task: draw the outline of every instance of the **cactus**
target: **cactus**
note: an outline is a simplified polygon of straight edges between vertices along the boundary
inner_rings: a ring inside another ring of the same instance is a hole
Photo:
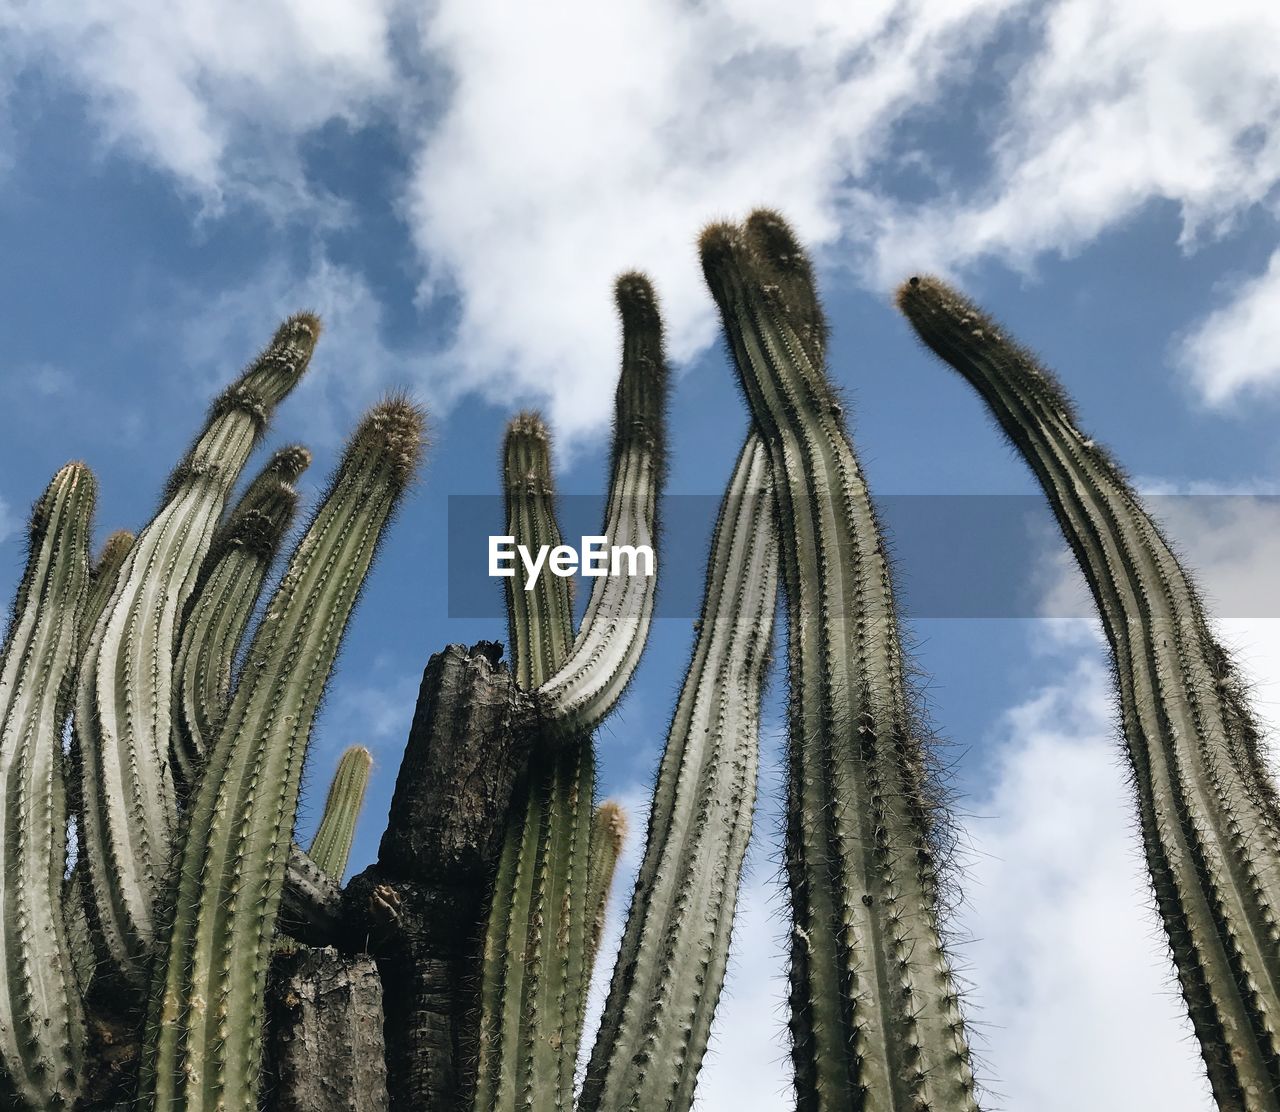
[[[332,877],[340,881],[345,871],[372,766],[372,755],[366,747],[350,746],[342,755],[328,792],[322,818],[309,850],[309,855],[317,866]]]
[[[581,1103],[584,1112],[625,1107],[656,1108],[688,1112],[726,968],[739,875],[750,834],[758,757],[759,706],[776,603],[777,559],[768,455],[755,434],[747,438],[721,507],[707,567],[707,584],[694,656],[675,711],[654,794],[646,846],[600,1030],[586,1074]]]
[[[1219,1108],[1252,1110],[1280,1109],[1280,810],[1258,754],[1258,730],[1226,653],[1215,640],[1193,584],[1119,469],[1104,450],[1082,432],[1072,406],[1057,381],[975,305],[936,279],[915,277],[900,289],[897,302],[922,341],[974,386],[1039,481],[1092,590],[1111,647],[1146,859],[1183,993]]]
[[[62,764],[62,736],[80,644],[80,621],[89,592],[89,528],[96,494],[93,476],[84,465],[72,463],[60,470],[34,508],[31,520],[29,554],[0,661],[0,947],[0,1093],[8,1107],[71,1109],[82,1084],[86,1035],[84,1014],[61,908],[67,832],[67,806]]]
[[[89,634],[77,692],[75,720],[81,777],[81,839],[87,848],[89,911],[112,970],[129,990],[142,991],[155,927],[155,904],[169,859],[178,800],[169,766],[171,689],[179,618],[194,589],[226,499],[276,405],[290,392],[305,370],[318,335],[319,321],[304,313],[284,323],[265,352],[214,403],[205,426],[167,483],[162,508],[131,546],[103,614]]]
[[[629,825],[626,814],[616,801],[606,800],[595,808],[590,841],[586,902],[588,914],[587,954],[583,977],[582,991],[584,1008],[589,990],[603,935],[615,871],[626,841]]]
[[[214,739],[231,690],[234,659],[255,608],[270,565],[292,523],[299,499],[293,485],[310,463],[310,453],[302,446],[290,446],[276,452],[216,532],[182,625],[176,654],[170,761],[175,783],[183,791],[192,784]]]
[[[405,400],[393,399],[373,409],[354,434],[328,494],[300,544],[248,650],[246,668],[193,800],[182,849],[168,944],[154,972],[148,1056],[144,1065],[142,1096],[158,1108],[255,1110],[266,977],[308,737],[347,620],[374,556],[381,533],[415,471],[421,449],[422,415]]]
[[[588,732],[553,744],[537,744],[511,805],[490,904],[482,964],[481,1009],[474,1107],[479,1112],[509,1108],[519,1101],[527,1108],[571,1108],[576,1057],[581,1031],[589,909],[587,879],[595,774],[593,740]],[[543,573],[528,591],[513,577],[505,580],[513,671],[522,690],[536,690],[561,667],[573,645],[573,618],[569,579]],[[536,414],[521,414],[508,425],[503,472],[508,534],[531,548],[563,542],[554,511],[554,491],[548,430]]]
[[[790,729],[785,861],[792,906],[790,1031],[799,1109],[975,1109],[974,1084],[955,980],[941,939],[937,808],[919,724],[911,714],[889,570],[875,515],[835,394],[825,376],[825,329],[807,258],[781,217],[759,210],[742,226],[712,225],[700,242],[704,272],[721,313],[737,371],[772,466],[789,621]]]
[[[117,530],[108,536],[90,569],[90,590],[82,621],[85,630],[93,628],[114,591],[116,580],[135,538],[129,530]]]

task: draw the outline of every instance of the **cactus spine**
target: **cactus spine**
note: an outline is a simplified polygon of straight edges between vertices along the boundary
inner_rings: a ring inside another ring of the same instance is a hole
[[[265,352],[214,402],[205,427],[169,480],[162,508],[129,549],[111,597],[89,637],[78,688],[74,720],[80,754],[83,845],[87,845],[90,915],[112,966],[130,988],[142,991],[155,924],[155,902],[168,864],[177,812],[177,798],[169,764],[173,666],[179,619],[192,592],[226,499],[273,409],[295,385],[306,368],[320,328],[316,318],[301,314],[284,323]]]
[[[126,530],[117,530],[108,536],[91,567],[89,596],[82,621],[85,631],[92,630],[113,592],[118,574],[135,539],[134,534]]]
[[[80,647],[80,621],[89,593],[89,528],[96,494],[93,476],[84,465],[72,463],[60,470],[33,510],[28,559],[0,662],[0,947],[0,1094],[7,1106],[68,1110],[79,1094],[84,1064],[85,1020],[61,907],[63,879],[66,863],[67,804],[63,770],[62,733],[70,711],[70,691]]]
[[[658,496],[665,473],[665,406],[668,379],[657,300],[646,276],[631,272],[618,279],[615,291],[623,328],[622,370],[617,391],[610,483],[604,532],[612,546],[655,546],[658,530]],[[538,690],[539,704],[551,728],[568,737],[597,728],[616,704],[638,664],[647,636],[655,598],[656,575],[608,575],[598,578],[570,656]]]
[[[422,438],[422,414],[405,400],[393,399],[373,409],[354,434],[328,494],[297,549],[248,650],[244,673],[191,806],[182,850],[171,931],[154,976],[142,1095],[156,1111],[178,1105],[189,1111],[255,1109],[265,984],[309,732],[348,618],[373,559],[380,535],[417,466]]]
[[[329,789],[321,822],[308,852],[315,865],[340,882],[345,872],[372,767],[372,755],[367,748],[358,745],[349,747],[342,755]]]
[[[182,625],[175,660],[173,723],[170,757],[173,776],[180,790],[192,784],[212,743],[231,691],[234,659],[246,631],[271,564],[294,519],[299,498],[293,485],[310,463],[310,453],[299,445],[277,451],[215,534]]]
[[[720,510],[707,567],[707,581],[698,638],[670,730],[654,794],[646,846],[601,1027],[587,1072],[582,1101],[583,1112],[628,1107],[688,1112],[725,972],[740,871],[750,834],[758,758],[759,705],[776,605],[777,549],[771,501],[768,454],[754,433],[745,443]]]
[[[703,271],[719,306],[742,385],[771,459],[789,617],[790,732],[786,862],[792,909],[790,1022],[799,1109],[969,1110],[975,1108],[973,1079],[953,974],[941,939],[935,812],[918,725],[910,712],[888,564],[865,482],[825,372],[825,330],[808,261],[786,224],[775,213],[760,211],[742,227],[715,224],[703,234]]]
[[[974,386],[1039,480],[1094,595],[1112,651],[1147,863],[1184,994],[1219,1108],[1256,1111],[1280,1109],[1280,811],[1256,749],[1259,733],[1225,653],[1215,641],[1192,583],[1114,462],[1080,430],[1070,402],[1054,379],[973,304],[935,279],[913,277],[899,292],[898,304],[923,341]]]
[[[552,1109],[572,1107],[574,1072],[582,1021],[582,989],[588,916],[587,869],[595,777],[593,741],[588,732],[552,742],[535,738],[529,766],[512,799],[491,900],[484,947],[480,1001],[479,1057],[473,1107],[479,1112],[509,1108]],[[569,580],[544,573],[528,591],[515,577],[505,580],[514,676],[522,690],[536,690],[561,667],[573,644],[573,618]],[[508,534],[531,548],[563,542],[554,511],[554,489],[548,430],[536,414],[522,414],[510,423],[505,441],[503,474]]]

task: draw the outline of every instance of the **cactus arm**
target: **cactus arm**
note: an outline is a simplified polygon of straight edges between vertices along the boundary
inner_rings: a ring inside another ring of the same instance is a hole
[[[234,659],[252,615],[271,564],[292,523],[299,499],[293,484],[310,463],[310,452],[299,446],[291,446],[276,452],[216,533],[181,628],[174,670],[175,676],[170,755],[173,778],[180,791],[192,784],[212,741],[230,695]]]
[[[342,755],[329,789],[321,822],[309,850],[310,858],[325,872],[339,882],[344,875],[372,766],[372,755],[366,747],[350,746]]]
[[[758,759],[759,706],[775,611],[778,570],[767,451],[754,433],[746,441],[722,504],[710,553],[700,630],[659,770],[645,850],[609,994],[583,1089],[583,1111],[632,1107],[688,1112],[726,967],[739,876],[750,832]],[[596,851],[606,861],[614,859],[606,833]]]
[[[474,1102],[477,1112],[516,1106],[549,1110],[572,1106],[574,1072],[581,1031],[585,944],[587,928],[587,867],[594,780],[594,751],[589,733],[551,744],[544,738],[536,739],[528,768],[515,793],[509,813],[487,921],[481,972],[479,1053]],[[544,574],[528,592],[514,578],[506,580],[513,672],[525,691],[541,686],[566,659],[572,644],[572,609],[568,579]],[[562,538],[555,517],[549,434],[537,415],[523,413],[510,424],[504,447],[504,485],[508,533],[527,546],[560,545]]]
[[[168,945],[156,962],[141,1091],[144,1105],[159,1111],[179,1106],[191,1112],[252,1112],[256,1107],[265,987],[308,737],[344,629],[375,554],[377,542],[416,467],[421,448],[422,416],[411,404],[396,398],[373,409],[353,436],[328,495],[298,547],[249,648],[243,675],[191,806],[180,859]]]
[[[665,407],[668,377],[662,343],[662,327],[655,296],[647,279],[636,273],[620,277],[615,290],[623,328],[622,370],[617,391],[610,485],[603,533],[611,545],[649,546],[657,552],[658,502],[664,477]],[[656,584],[656,566],[654,576],[608,575],[598,577],[570,655],[538,691],[540,707],[551,729],[568,737],[594,730],[613,708],[633,674],[642,653],[652,615]]]
[[[89,596],[82,624],[86,631],[92,631],[114,590],[118,574],[135,540],[134,534],[126,530],[117,530],[108,536],[91,567]]]
[[[74,721],[80,753],[82,819],[89,871],[90,915],[114,971],[129,990],[141,992],[145,985],[146,963],[155,928],[155,902],[169,861],[178,800],[169,765],[173,667],[179,620],[193,591],[225,501],[273,409],[294,386],[307,365],[318,331],[318,321],[308,315],[287,320],[263,355],[213,405],[206,426],[168,482],[161,511],[140,534],[125,559],[111,597],[89,637],[78,686]]]
[[[587,885],[587,905],[588,919],[587,952],[582,985],[582,999],[585,1006],[605,926],[608,904],[616,868],[625,844],[629,824],[625,813],[619,804],[610,799],[596,807],[593,817]]]
[[[1145,854],[1184,996],[1219,1107],[1273,1111],[1280,1107],[1280,830],[1273,790],[1257,758],[1258,731],[1221,648],[1214,640],[1194,586],[1108,454],[1081,433],[1071,405],[1054,379],[975,306],[934,278],[914,278],[900,289],[898,304],[923,341],[974,386],[1039,480],[1091,588],[1113,653],[1126,744],[1133,771]]]
[[[926,772],[926,754],[909,706],[888,565],[870,498],[835,397],[826,378],[823,329],[809,263],[780,216],[758,211],[743,228],[715,225],[702,236],[702,267],[720,309],[744,392],[770,454],[789,616],[790,726],[786,860],[793,919],[790,974],[792,1051],[799,1109],[972,1110],[975,1106],[973,1078],[955,982],[941,938],[936,803]]]
[[[84,1065],[85,1021],[62,908],[62,892],[66,862],[67,803],[63,771],[62,734],[70,709],[70,691],[80,647],[80,625],[89,589],[89,527],[95,499],[94,476],[81,464],[68,464],[55,477],[33,512],[28,562],[0,662],[0,948],[0,1094],[6,1107],[33,1112],[72,1108],[81,1085]]]

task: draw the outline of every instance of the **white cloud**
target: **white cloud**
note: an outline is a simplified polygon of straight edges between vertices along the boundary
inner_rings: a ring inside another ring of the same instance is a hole
[[[147,0],[0,0],[0,27],[11,72],[34,62],[50,67],[60,81],[85,95],[106,145],[117,144],[178,178],[207,204],[217,205],[229,191],[293,208],[305,199],[292,163],[295,138],[335,117],[350,118],[390,90],[394,73],[387,47],[391,4],[383,0],[232,0],[188,0],[176,5]]]
[[[0,498],[0,543],[7,541],[9,537],[16,534],[21,527],[21,523],[9,504],[5,499]]]
[[[1280,381],[1280,286],[1280,253],[1279,249],[1271,256],[1266,272],[1235,284],[1224,305],[1209,314],[1183,339],[1177,350],[1177,357],[1206,401],[1217,406],[1244,395],[1274,389]]]

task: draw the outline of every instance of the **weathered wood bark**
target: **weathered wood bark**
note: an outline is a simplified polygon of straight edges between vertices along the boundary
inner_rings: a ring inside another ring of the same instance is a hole
[[[388,1107],[383,1029],[383,987],[373,960],[368,955],[344,956],[332,948],[303,948],[279,954],[274,962],[269,996],[268,1051],[272,1076],[263,1095],[263,1107],[271,1112],[385,1112]]]
[[[377,864],[351,880],[345,892],[348,945],[367,949],[375,956],[383,983],[389,1093],[392,1112],[455,1112],[462,1107],[474,1061],[475,1002],[485,902],[515,781],[527,762],[531,739],[529,706],[501,660],[502,645],[483,641],[469,649],[454,644],[432,657],[427,665]]]

